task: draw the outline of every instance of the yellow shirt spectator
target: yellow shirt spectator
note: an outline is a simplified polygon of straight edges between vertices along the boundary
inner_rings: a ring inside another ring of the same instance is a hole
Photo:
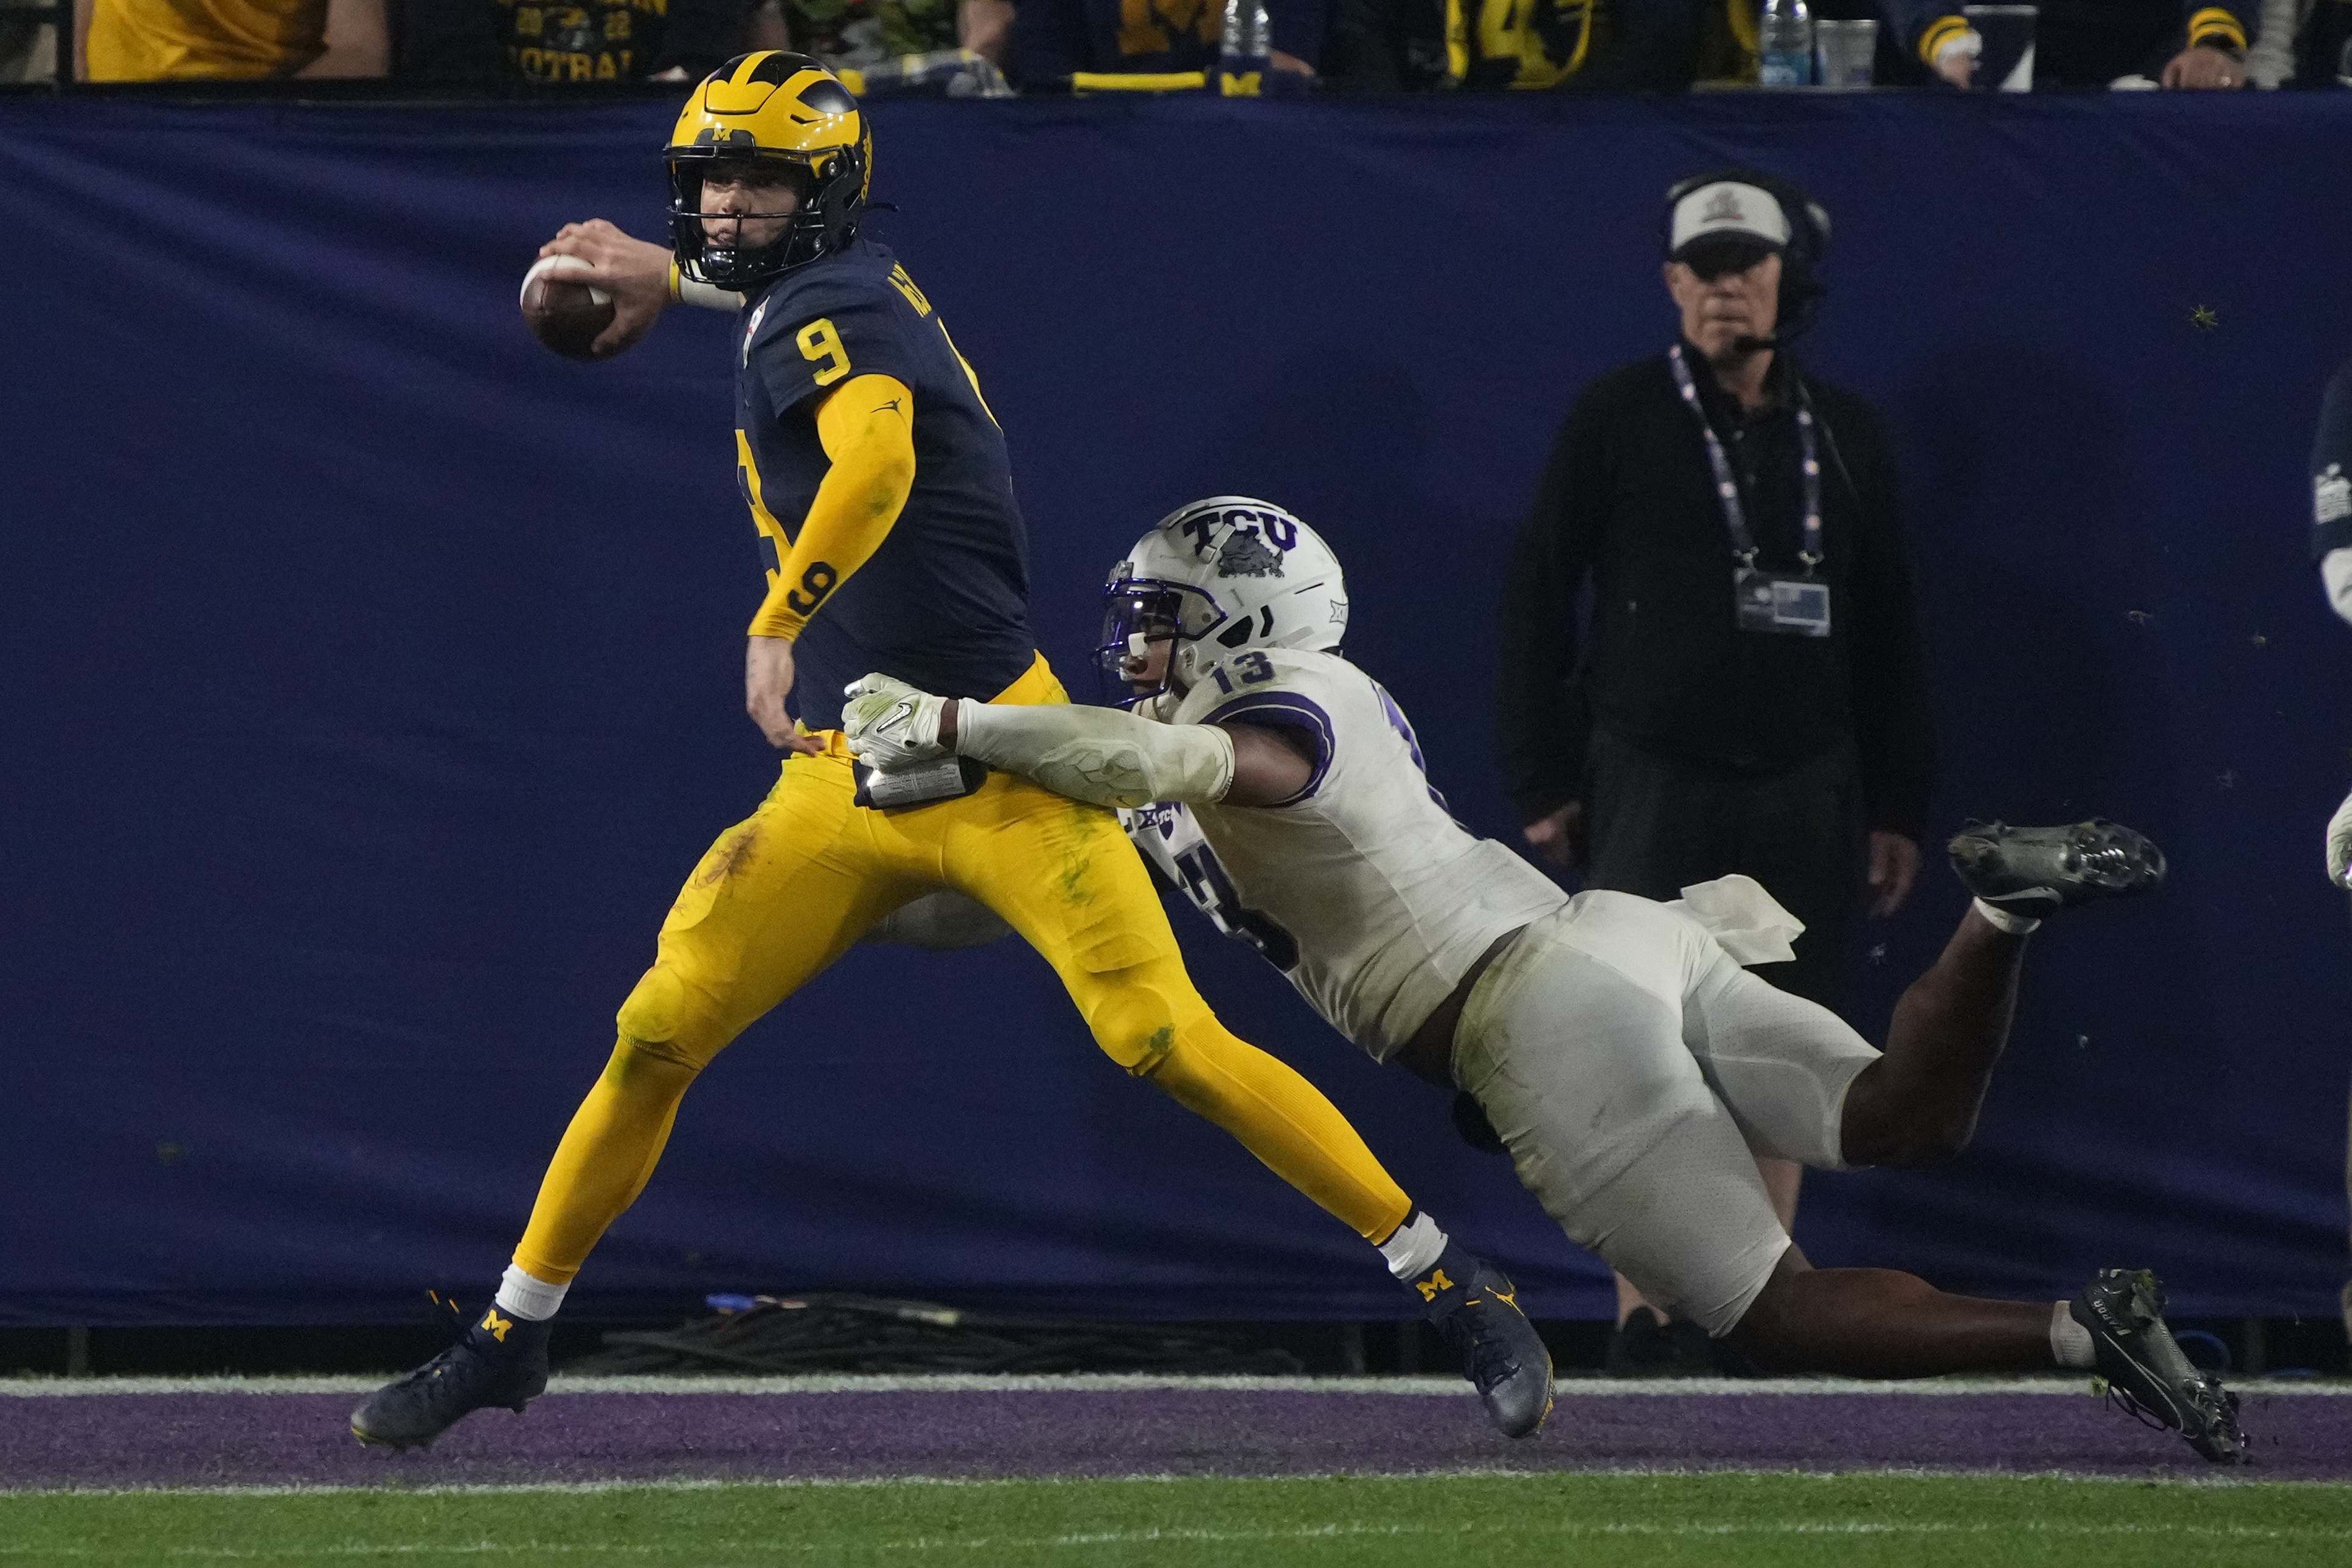
[[[87,28],[81,58],[87,80],[119,81],[384,75],[388,50],[383,0],[84,0]]]

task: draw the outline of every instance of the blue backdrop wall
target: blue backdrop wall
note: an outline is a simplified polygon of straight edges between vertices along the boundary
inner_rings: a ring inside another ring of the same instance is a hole
[[[2351,104],[2149,97],[2100,101],[1885,98],[1599,102],[889,104],[878,109],[880,233],[942,308],[1013,437],[1048,654],[1080,675],[1104,564],[1168,506],[1220,489],[1269,494],[1319,525],[1350,566],[1357,653],[1416,717],[1442,785],[1474,826],[1507,836],[1486,718],[1498,574],[1552,428],[1587,377],[1669,341],[1653,226],[1669,180],[1737,156],[1809,184],[1837,216],[1831,301],[1810,361],[1881,401],[1902,447],[1944,745],[1937,817],[2116,816],[2158,836],[2177,868],[2160,900],[2062,923],[2042,941],[1978,1149],[1948,1171],[1815,1178],[1799,1232],[1817,1261],[1899,1264],[1956,1289],[2057,1295],[2095,1265],[2153,1264],[2188,1312],[2329,1313],[2345,1267],[2346,903],[2319,875],[2318,829],[2344,787],[2352,633],[2327,616],[2305,556],[2305,457],[2321,383],[2351,342]],[[775,765],[740,710],[740,631],[761,586],[732,484],[724,319],[680,310],[628,357],[590,368],[546,354],[520,328],[512,291],[540,240],[591,214],[658,235],[665,109],[261,108],[0,103],[0,618],[5,1005],[0,1042],[0,1322],[277,1321],[400,1318],[430,1285],[487,1289],[682,873],[764,790]],[[1100,1060],[1040,963],[1012,946],[944,958],[858,952],[723,1056],[686,1106],[664,1167],[583,1277],[583,1308],[636,1309],[727,1287],[866,1288],[1066,1314],[1388,1317],[1404,1310],[1370,1253],[1210,1130]],[[1324,1083],[1420,1198],[1517,1272],[1539,1314],[1599,1315],[1606,1286],[1495,1163],[1454,1142],[1440,1096],[1358,1058],[1265,970],[1181,921],[1204,988],[1235,1025]],[[1911,911],[1870,933],[1855,1016],[1872,1032],[1961,909],[1958,889],[1933,867]]]

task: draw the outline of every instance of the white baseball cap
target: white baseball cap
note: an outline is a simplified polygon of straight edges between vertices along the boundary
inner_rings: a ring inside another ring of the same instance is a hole
[[[1790,222],[1779,200],[1762,187],[1733,179],[1710,183],[1687,193],[1675,203],[1670,219],[1669,256],[1679,258],[1692,243],[1718,236],[1737,237],[1759,242],[1774,250],[1785,249],[1790,237]]]

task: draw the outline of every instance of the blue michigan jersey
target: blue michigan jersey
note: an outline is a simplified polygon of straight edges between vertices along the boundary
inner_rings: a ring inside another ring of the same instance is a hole
[[[742,317],[736,384],[739,481],[758,529],[761,557],[772,580],[830,465],[816,431],[815,412],[828,390],[863,374],[887,374],[908,385],[914,398],[915,483],[903,512],[872,557],[824,601],[796,641],[795,709],[809,730],[838,728],[843,686],[868,671],[881,671],[934,693],[990,699],[1022,677],[1035,656],[1027,611],[1025,529],[1013,497],[1006,443],[971,374],[928,300],[887,248],[865,240],[783,276],[750,304]]]

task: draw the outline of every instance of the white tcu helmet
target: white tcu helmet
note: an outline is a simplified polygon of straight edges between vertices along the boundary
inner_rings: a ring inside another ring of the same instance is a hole
[[[1098,664],[1114,683],[1127,684],[1122,661],[1145,655],[1149,641],[1173,637],[1168,670],[1188,686],[1220,658],[1250,647],[1337,649],[1346,630],[1348,605],[1341,569],[1333,552],[1312,529],[1278,506],[1248,497],[1219,496],[1192,502],[1160,521],[1110,573]]]

